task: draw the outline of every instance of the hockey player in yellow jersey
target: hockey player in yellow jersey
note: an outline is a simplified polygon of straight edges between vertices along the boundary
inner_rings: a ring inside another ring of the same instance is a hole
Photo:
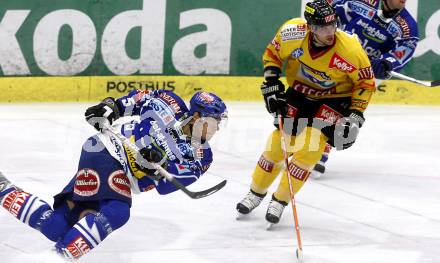
[[[375,80],[369,60],[356,35],[351,35],[337,29],[337,16],[334,9],[324,0],[316,0],[306,4],[304,15],[306,19],[296,18],[289,20],[282,25],[271,42],[267,47],[263,56],[265,82],[261,87],[267,110],[275,116],[281,114],[284,120],[284,132],[287,136],[287,151],[290,157],[287,169],[292,182],[293,193],[297,193],[306,181],[314,166],[320,159],[327,142],[340,150],[348,148],[353,144],[364,121],[363,114],[375,89]],[[249,213],[258,206],[266,195],[269,187],[280,173],[283,167],[284,159],[281,143],[281,135],[275,118],[276,129],[269,137],[266,147],[259,160],[253,173],[250,191],[236,206],[239,216]],[[287,175],[284,171],[278,187],[273,194],[266,213],[266,220],[273,224],[278,223],[284,208],[291,200]],[[287,90],[279,79],[284,65],[285,73],[288,86]]]

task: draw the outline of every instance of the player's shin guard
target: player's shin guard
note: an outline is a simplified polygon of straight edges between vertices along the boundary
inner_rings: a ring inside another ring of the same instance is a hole
[[[67,233],[62,240],[58,241],[55,247],[58,253],[69,259],[77,259],[86,254],[101,243],[110,233],[119,228],[127,222],[129,218],[129,208],[128,204],[118,201],[110,201],[108,205],[104,206],[98,214],[88,214],[74,225]]]

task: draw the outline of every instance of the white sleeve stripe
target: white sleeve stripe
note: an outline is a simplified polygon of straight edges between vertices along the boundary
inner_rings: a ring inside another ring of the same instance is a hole
[[[91,237],[83,228],[78,225],[80,223],[76,223],[78,224],[74,225],[74,228],[78,230],[86,239],[88,241],[92,244],[92,247],[96,247],[98,245],[92,237],[91,239]]]
[[[34,203],[33,201],[33,203],[29,209],[29,210],[25,219],[25,223],[28,224],[29,224],[29,222],[30,218],[35,211],[41,207],[46,204],[45,202],[38,198],[37,197]]]
[[[32,195],[31,195],[27,201],[27,202],[21,213],[21,215],[19,220],[23,222],[25,222],[25,216],[26,216],[28,211],[30,207],[37,197],[36,197]]]

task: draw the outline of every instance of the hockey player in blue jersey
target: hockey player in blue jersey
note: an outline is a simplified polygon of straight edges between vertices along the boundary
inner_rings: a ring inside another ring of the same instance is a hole
[[[340,25],[343,30],[357,34],[365,51],[369,56],[374,74],[377,79],[389,79],[391,71],[399,72],[411,59],[413,55],[419,40],[417,24],[414,19],[405,8],[406,0],[329,0],[339,16],[340,21]],[[325,164],[328,159],[329,152],[332,150],[331,146],[327,145],[326,149],[320,161],[315,167],[312,173],[312,178],[319,178],[325,171]]]
[[[83,145],[77,172],[65,188],[55,196],[53,208],[46,202],[12,184],[4,175],[0,173],[0,204],[18,219],[40,232],[55,243],[55,249],[61,255],[69,259],[77,259],[101,243],[109,234],[122,226],[129,220],[132,194],[156,189],[161,194],[168,194],[177,190],[175,186],[165,179],[151,167],[150,163],[160,164],[182,184],[186,186],[196,181],[209,167],[213,159],[208,142],[217,131],[219,123],[227,117],[226,104],[214,94],[206,92],[198,92],[191,98],[189,110],[180,97],[170,91],[152,91],[133,91],[120,99],[106,98],[101,103],[87,109],[85,114],[88,122],[99,130],[123,116],[134,116],[134,118],[115,127],[126,137],[136,144],[140,150],[137,154],[127,148],[123,144],[110,134],[103,132],[89,138]]]

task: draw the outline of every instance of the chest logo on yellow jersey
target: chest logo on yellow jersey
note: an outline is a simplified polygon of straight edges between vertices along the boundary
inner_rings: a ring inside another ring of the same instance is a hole
[[[342,57],[336,53],[335,52],[330,61],[329,66],[330,69],[334,69],[335,68],[343,72],[353,73],[357,68],[349,62]]]
[[[333,87],[337,84],[333,81],[330,80],[332,80],[330,76],[328,76],[325,72],[319,71],[307,65],[301,61],[300,62],[301,64],[300,69],[301,75],[308,80],[313,83],[320,86],[320,87],[324,89],[328,89]]]

